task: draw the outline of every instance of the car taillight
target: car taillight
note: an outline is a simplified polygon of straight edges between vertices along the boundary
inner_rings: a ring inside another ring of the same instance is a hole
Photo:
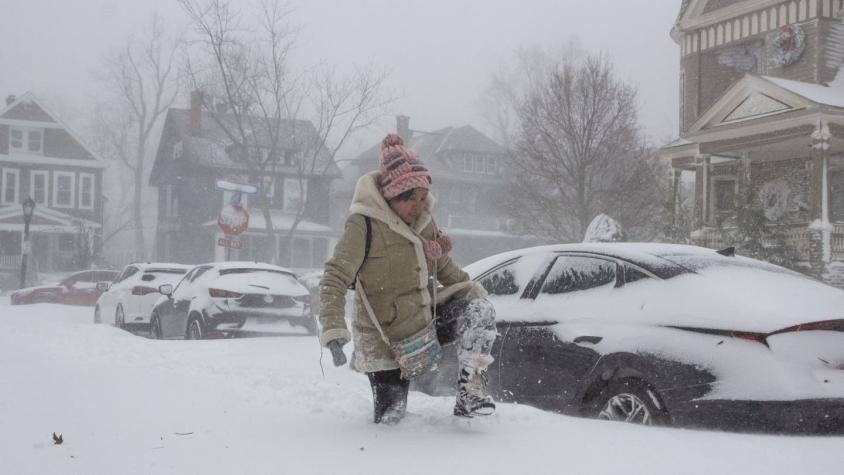
[[[844,332],[844,320],[840,319],[833,320],[829,320],[804,323],[781,329],[771,333],[773,335],[783,333],[806,331],[833,331]]]
[[[156,288],[145,286],[134,286],[132,289],[132,295],[142,296],[158,292]]]
[[[212,298],[240,298],[243,294],[222,289],[213,288],[209,288],[209,293]]]
[[[302,295],[300,296],[295,296],[293,297],[294,301],[303,303],[306,305],[310,305],[311,301],[310,295]]]
[[[733,336],[738,338],[752,341],[765,344],[767,345],[766,338],[767,335],[759,333],[749,332],[733,332]]]

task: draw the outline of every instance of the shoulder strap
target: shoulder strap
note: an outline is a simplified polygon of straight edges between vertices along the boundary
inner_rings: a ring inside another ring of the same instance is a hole
[[[364,254],[364,258],[360,266],[356,272],[355,279],[349,287],[350,290],[354,290],[356,288],[358,277],[360,270],[368,257],[370,251],[372,238],[372,226],[370,217],[364,215],[366,230],[365,245]]]

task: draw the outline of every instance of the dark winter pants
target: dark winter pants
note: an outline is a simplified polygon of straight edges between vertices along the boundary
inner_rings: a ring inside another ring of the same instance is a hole
[[[437,319],[436,323],[438,339],[442,345],[456,343],[461,367],[469,366],[477,370],[483,371],[492,362],[491,349],[496,336],[495,325],[495,314],[492,305],[485,299],[453,299],[437,307]],[[394,423],[403,417],[406,409],[409,381],[401,378],[400,369],[366,373],[372,387],[374,407],[374,423]]]

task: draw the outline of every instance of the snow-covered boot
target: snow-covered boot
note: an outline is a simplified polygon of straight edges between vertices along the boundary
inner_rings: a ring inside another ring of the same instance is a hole
[[[390,425],[398,423],[405,416],[409,385],[409,381],[401,379],[400,374],[400,370],[393,370],[368,373],[372,389],[374,410],[373,415],[373,421],[376,423],[382,423]]]
[[[486,371],[465,366],[460,369],[458,381],[458,390],[454,410],[454,416],[473,417],[477,415],[490,415],[494,414],[496,407],[492,397],[487,393],[486,384]]]

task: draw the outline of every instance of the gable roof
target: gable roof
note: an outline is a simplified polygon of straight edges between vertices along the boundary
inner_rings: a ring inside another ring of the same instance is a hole
[[[68,126],[64,123],[32,93],[28,91],[0,110],[0,123],[10,124],[31,123],[35,127],[41,127],[47,129],[59,129],[68,134],[73,142],[72,156],[56,158],[34,156],[25,158],[33,163],[48,164],[70,164],[77,165],[81,164],[100,168],[105,167],[105,162]]]
[[[155,178],[161,174],[166,167],[163,162],[172,162],[170,152],[162,149],[173,143],[182,142],[182,160],[195,165],[210,167],[246,170],[245,166],[232,158],[229,152],[234,143],[226,131],[237,131],[237,118],[234,114],[212,112],[207,110],[201,111],[200,130],[197,136],[190,134],[190,110],[171,108],[167,113],[162,134],[172,133],[177,137],[175,142],[160,141],[150,180],[155,183]],[[280,119],[277,124],[280,140],[279,148],[283,150],[292,149],[295,144],[305,144],[314,142],[317,132],[311,121]],[[254,120],[253,129],[245,131],[249,139],[259,147],[269,148],[271,143],[267,130],[262,124],[264,119],[256,117],[245,117],[245,121]],[[323,146],[318,155],[315,164],[316,175],[325,168],[327,176],[339,176],[340,172],[327,149]],[[276,170],[283,172],[285,167],[279,165]]]
[[[407,147],[413,150],[433,175],[452,172],[453,168],[445,156],[447,152],[470,152],[488,155],[506,155],[506,150],[491,139],[470,125],[465,125],[460,127],[445,127],[432,132],[422,133],[416,132],[407,143]],[[380,157],[380,142],[357,156],[353,161],[360,165],[364,172],[377,168]]]
[[[815,111],[844,116],[844,88],[827,86],[783,79],[748,74],[729,89],[689,128],[686,137],[703,131],[744,122],[755,121],[785,114],[809,113]]]

